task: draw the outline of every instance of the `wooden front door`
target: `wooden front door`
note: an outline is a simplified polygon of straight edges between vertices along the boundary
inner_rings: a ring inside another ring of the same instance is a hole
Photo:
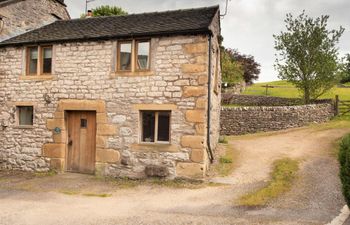
[[[86,173],[94,173],[95,169],[96,142],[96,112],[88,111],[67,111],[68,119],[68,138],[67,167],[67,171],[73,172]]]

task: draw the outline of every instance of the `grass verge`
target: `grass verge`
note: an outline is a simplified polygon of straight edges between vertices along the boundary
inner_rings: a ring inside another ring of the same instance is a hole
[[[233,146],[228,145],[224,144],[226,145],[221,145],[225,148],[225,152],[224,155],[220,156],[220,157],[217,164],[214,167],[217,174],[222,177],[227,176],[231,174],[235,167],[234,158],[235,160],[235,155],[237,155],[232,147]]]
[[[111,197],[112,195],[113,194],[108,194],[104,193],[100,194],[94,193],[84,193],[81,195],[89,197],[98,197],[102,198]]]
[[[246,206],[262,206],[266,205],[266,203],[272,199],[277,197],[283,193],[289,191],[295,178],[299,167],[298,165],[298,161],[288,158],[284,158],[275,161],[273,165],[272,179],[267,186],[263,188],[248,194],[242,196],[239,200],[239,205]]]

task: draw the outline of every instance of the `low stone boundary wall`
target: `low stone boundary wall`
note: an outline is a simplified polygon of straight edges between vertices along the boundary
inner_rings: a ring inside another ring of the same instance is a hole
[[[302,105],[303,102],[302,99],[294,98],[286,98],[278,97],[266,96],[244,95],[239,95],[232,93],[223,93],[222,96],[222,103],[225,104],[230,104],[246,106],[285,106]],[[318,104],[325,103],[332,103],[332,99],[321,99],[320,100],[316,100],[312,103]]]
[[[239,135],[264,131],[271,131],[303,126],[313,123],[321,123],[330,120],[334,115],[334,108],[332,104],[324,103],[322,104],[317,104],[297,106],[257,107],[254,106],[250,107],[223,107],[221,113],[221,135]]]

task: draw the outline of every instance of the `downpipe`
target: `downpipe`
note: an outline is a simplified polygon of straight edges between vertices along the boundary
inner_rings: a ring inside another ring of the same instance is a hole
[[[214,158],[213,153],[211,147],[210,135],[211,125],[210,120],[211,122],[211,74],[212,66],[211,68],[212,58],[212,37],[210,34],[208,40],[209,50],[208,69],[208,97],[207,116],[207,151],[209,158],[210,162],[213,163]]]

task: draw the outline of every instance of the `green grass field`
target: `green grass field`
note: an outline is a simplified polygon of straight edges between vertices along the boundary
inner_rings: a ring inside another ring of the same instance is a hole
[[[274,82],[257,83],[250,86],[246,88],[245,92],[242,94],[253,95],[266,95],[266,88],[261,86],[263,86],[267,85],[274,86],[273,88],[269,88],[268,91],[267,95],[270,96],[280,97],[295,98],[300,98],[301,96],[300,92],[291,84],[286,81],[272,81]],[[340,100],[350,100],[350,88],[346,88],[334,87],[334,88],[329,91],[329,92],[322,96],[321,95],[321,99],[325,99],[329,98],[334,99],[335,95],[339,95]],[[346,86],[350,86],[350,84],[345,84]]]

